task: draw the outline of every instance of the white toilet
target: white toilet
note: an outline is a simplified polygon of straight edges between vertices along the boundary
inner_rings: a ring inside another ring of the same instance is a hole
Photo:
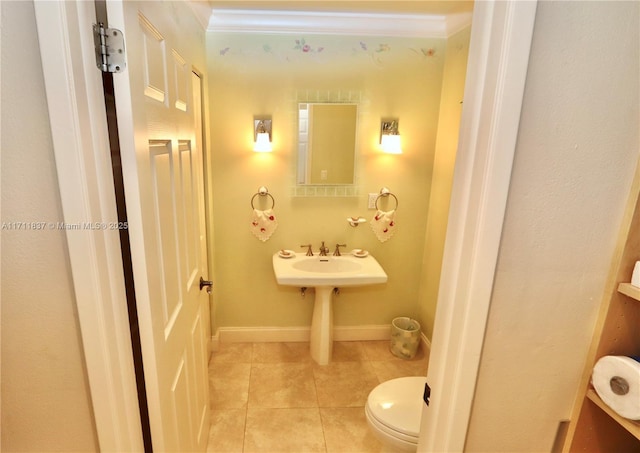
[[[367,422],[376,437],[391,451],[416,452],[417,448],[423,403],[423,395],[426,377],[403,377],[384,382],[380,384],[370,392],[365,408]]]

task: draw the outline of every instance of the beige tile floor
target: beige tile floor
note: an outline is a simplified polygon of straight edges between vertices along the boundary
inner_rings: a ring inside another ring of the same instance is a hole
[[[426,375],[429,356],[420,350],[413,360],[401,360],[389,353],[389,341],[359,341],[355,342],[335,342],[332,363],[323,367],[315,364],[309,355],[309,343],[246,343],[224,344],[212,355],[209,365],[209,374],[212,428],[209,436],[208,453],[380,453],[383,447],[370,432],[364,414],[364,406],[369,392],[380,383],[397,377]]]

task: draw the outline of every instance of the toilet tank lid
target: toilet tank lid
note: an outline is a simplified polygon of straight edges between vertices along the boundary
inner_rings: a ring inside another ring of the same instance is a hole
[[[427,377],[403,377],[384,382],[372,390],[368,397],[367,404],[372,415],[379,421],[390,428],[405,434],[417,437],[420,429],[420,421],[422,412],[424,385]]]

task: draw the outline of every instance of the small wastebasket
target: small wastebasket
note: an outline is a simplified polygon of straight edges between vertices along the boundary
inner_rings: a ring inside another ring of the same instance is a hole
[[[408,317],[399,317],[392,320],[391,331],[390,350],[397,357],[405,359],[412,359],[415,355],[418,349],[420,341],[420,336],[421,328],[418,322]]]

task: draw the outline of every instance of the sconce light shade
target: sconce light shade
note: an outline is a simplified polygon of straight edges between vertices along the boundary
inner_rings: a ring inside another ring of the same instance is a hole
[[[383,120],[381,123],[380,143],[382,148],[385,153],[394,154],[402,154],[400,135],[398,129],[398,120],[391,120],[387,121]]]
[[[253,150],[256,152],[271,152],[272,150],[271,138],[272,124],[272,119],[254,119],[254,145]]]

